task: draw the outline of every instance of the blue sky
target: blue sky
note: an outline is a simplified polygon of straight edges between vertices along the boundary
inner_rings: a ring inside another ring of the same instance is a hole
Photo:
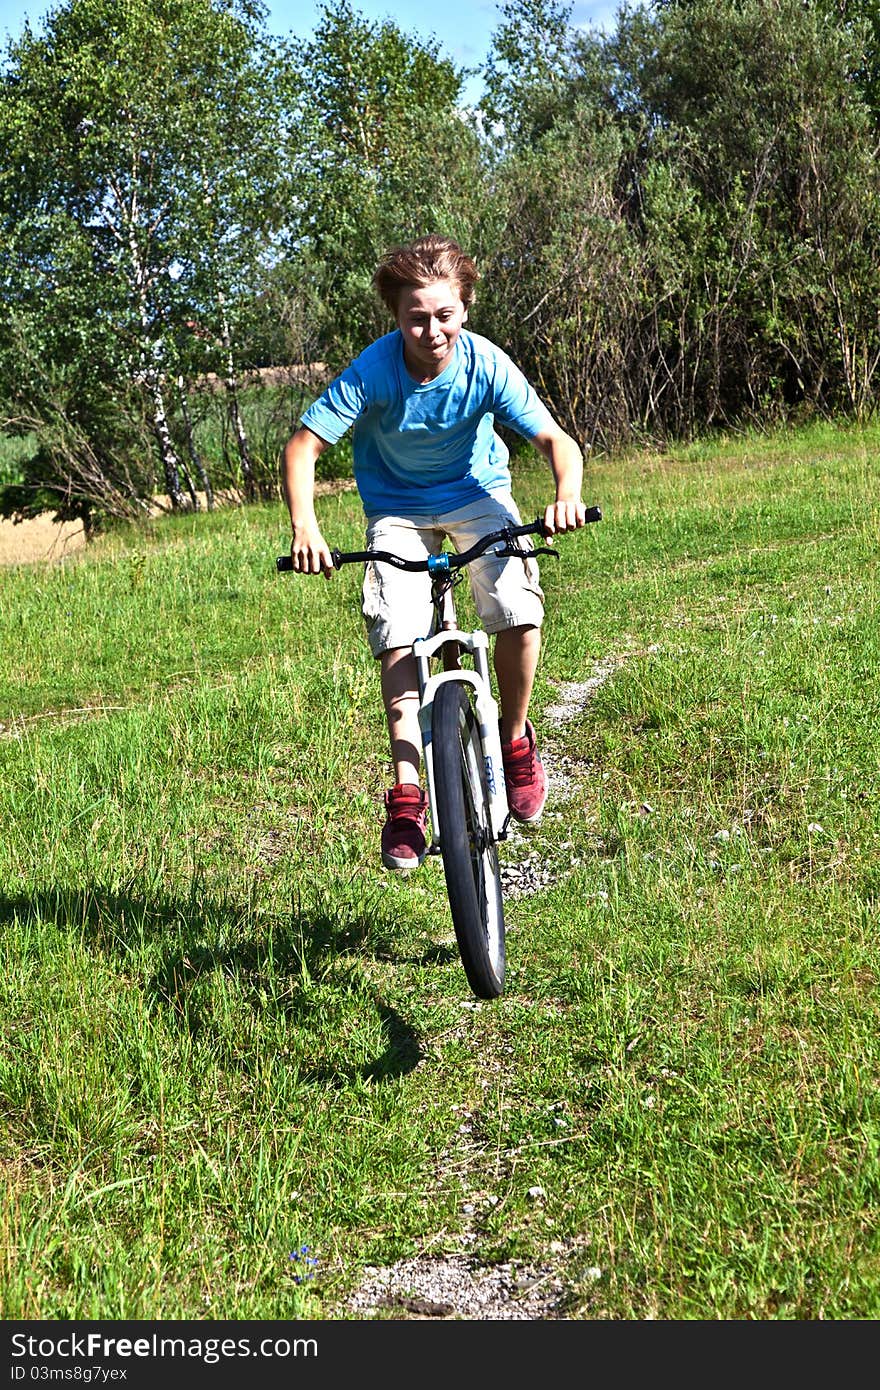
[[[393,19],[404,32],[437,39],[443,53],[461,67],[473,67],[483,62],[489,50],[492,34],[500,22],[500,11],[494,0],[441,0],[430,7],[425,0],[352,0],[352,7],[369,20]],[[321,7],[317,0],[273,0],[267,7],[266,28],[270,34],[306,37],[313,31]],[[55,5],[37,0],[0,0],[0,47],[5,48],[6,38],[18,38],[26,18],[30,20],[33,29],[38,31],[44,18]],[[571,11],[571,23],[588,27],[611,27],[618,9],[617,0],[576,0]]]

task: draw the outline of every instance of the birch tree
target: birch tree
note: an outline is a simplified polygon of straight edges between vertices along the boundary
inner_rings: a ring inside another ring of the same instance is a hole
[[[285,189],[271,56],[260,34],[263,7],[248,0],[71,0],[50,14],[40,35],[28,28],[10,47],[0,92],[0,140],[9,152],[0,197],[6,265],[6,315],[22,336],[40,345],[40,359],[28,377],[9,353],[0,364],[8,398],[26,406],[32,426],[46,410],[32,378],[65,376],[74,397],[66,403],[83,424],[95,410],[89,383],[115,395],[123,417],[142,410],[152,435],[164,487],[173,509],[196,505],[196,487],[170,427],[175,384],[196,366],[220,366],[226,378],[234,377],[236,305],[252,291],[250,281],[284,213]],[[149,468],[129,478],[136,490],[149,482]],[[202,331],[197,339],[186,327],[195,323]]]

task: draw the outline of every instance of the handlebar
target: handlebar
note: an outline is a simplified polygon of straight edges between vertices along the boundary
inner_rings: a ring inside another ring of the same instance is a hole
[[[381,561],[410,572],[456,571],[470,563],[496,544],[501,547],[493,552],[499,556],[515,556],[525,558],[538,554],[558,556],[558,552],[550,547],[539,547],[526,551],[515,543],[518,537],[529,535],[547,536],[542,518],[538,517],[535,521],[521,525],[508,526],[485,536],[473,546],[461,553],[444,551],[438,556],[431,556],[424,560],[408,560],[388,552],[375,550],[369,551],[342,552],[335,548],[330,554],[334,568],[339,569],[345,564],[358,562]],[[279,572],[293,571],[293,563],[289,554],[276,558],[276,567]],[[590,523],[602,520],[601,510],[597,505],[586,509],[585,522]]]

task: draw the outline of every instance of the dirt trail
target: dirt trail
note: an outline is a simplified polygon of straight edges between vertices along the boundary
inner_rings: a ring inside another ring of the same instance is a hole
[[[84,528],[80,522],[57,523],[53,520],[54,512],[48,511],[34,519],[17,523],[0,518],[0,564],[23,564],[59,561],[83,547],[86,543]],[[314,494],[318,497],[353,490],[356,483],[351,478],[316,480]],[[218,506],[244,504],[241,494],[233,490],[215,493],[215,501]],[[165,496],[157,496],[151,515],[159,515],[169,510],[169,499]],[[205,507],[205,494],[199,493],[200,504]]]
[[[55,523],[52,511],[41,514],[38,518],[16,524],[6,519],[0,519],[0,564],[23,564],[58,561],[85,545],[85,533],[81,522]]]

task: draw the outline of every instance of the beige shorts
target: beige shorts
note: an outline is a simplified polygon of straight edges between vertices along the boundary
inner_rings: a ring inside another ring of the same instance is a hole
[[[422,559],[441,551],[445,537],[459,553],[468,548],[486,534],[510,524],[521,524],[520,515],[510,494],[491,494],[464,508],[444,515],[412,518],[386,516],[368,523],[365,548],[385,550],[408,559]],[[375,658],[388,650],[410,646],[417,638],[429,635],[432,617],[429,574],[406,572],[381,562],[369,562],[365,567],[362,606],[371,651]],[[516,626],[542,626],[544,611],[537,561],[486,555],[466,567],[476,610],[486,631],[491,634]],[[524,549],[531,548],[528,536],[519,540]]]

